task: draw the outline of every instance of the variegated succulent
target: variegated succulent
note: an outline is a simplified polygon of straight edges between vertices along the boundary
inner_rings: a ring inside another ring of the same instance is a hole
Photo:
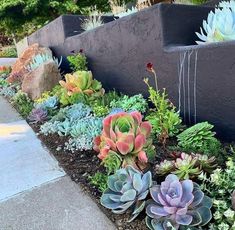
[[[145,200],[148,194],[149,194],[149,190],[152,185],[152,176],[150,171],[144,174],[130,166],[125,167],[127,168],[119,169],[115,174],[108,177],[108,188],[103,194],[101,198],[101,204],[105,207],[112,210],[113,213],[117,214],[121,214],[125,213],[128,209],[132,209],[132,217],[130,221],[136,218],[139,214],[145,207]]]
[[[65,81],[59,81],[60,85],[66,89],[69,96],[70,96],[75,93],[80,93],[88,95],[95,95],[100,96],[104,94],[104,90],[102,87],[101,83],[98,81],[93,79],[92,72],[90,71],[76,71],[75,73],[71,74],[66,74],[65,77]]]
[[[210,198],[204,195],[200,188],[198,184],[194,183],[190,180],[186,180],[180,181],[176,175],[171,174],[166,177],[165,181],[160,184],[162,185],[154,185],[150,190],[152,201],[147,205],[146,212],[147,214],[146,223],[150,230],[164,230],[173,229],[178,230],[180,226],[197,227],[204,226],[211,220],[212,216],[210,209],[212,206],[212,202]]]
[[[127,165],[131,165],[136,168],[144,168],[148,160],[148,153],[152,153],[154,148],[150,137],[151,127],[150,123],[142,120],[142,115],[138,112],[127,113],[125,112],[121,112],[116,114],[110,115],[103,120],[103,130],[101,135],[95,138],[94,143],[94,149],[99,153],[98,157],[102,160],[107,157],[110,153],[114,152],[118,154],[122,157],[123,161],[123,168]]]

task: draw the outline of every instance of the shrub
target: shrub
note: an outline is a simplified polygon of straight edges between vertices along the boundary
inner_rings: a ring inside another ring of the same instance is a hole
[[[79,71],[85,71],[89,70],[87,68],[87,60],[85,55],[81,52],[77,53],[79,54],[67,56],[68,62],[69,60],[69,64],[71,68],[74,72]]]

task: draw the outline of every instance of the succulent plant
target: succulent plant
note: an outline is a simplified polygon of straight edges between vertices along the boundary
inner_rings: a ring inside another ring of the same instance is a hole
[[[233,0],[232,1],[226,2],[221,2],[214,12],[212,10],[208,15],[207,20],[203,20],[203,28],[200,28],[200,33],[196,32],[197,36],[203,41],[197,41],[198,44],[202,44],[206,43],[217,42],[233,40],[235,40],[235,4]]]
[[[71,95],[75,93],[80,93],[88,95],[99,96],[103,95],[104,94],[104,90],[102,87],[101,83],[96,80],[93,79],[92,72],[90,71],[76,71],[75,73],[71,74],[66,74],[65,77],[65,81],[61,81],[59,82],[61,86],[65,88],[67,91],[68,95]]]
[[[42,108],[46,110],[49,109],[56,109],[58,104],[58,97],[54,96],[50,96],[52,97],[49,97],[45,100],[42,102],[35,105],[36,108]]]
[[[151,126],[148,121],[142,122],[142,115],[138,112],[127,113],[125,112],[121,112],[116,114],[107,116],[103,121],[103,129],[102,134],[94,139],[94,149],[99,153],[98,157],[102,160],[107,157],[109,153],[115,152],[121,156],[123,160],[123,166],[131,165],[137,168],[144,168],[148,160],[148,151],[152,151],[153,147],[152,142],[150,138]]]
[[[191,153],[193,154],[188,154],[180,152],[174,152],[169,155],[174,159],[161,161],[159,165],[156,165],[155,170],[156,174],[163,176],[171,173],[175,174],[181,179],[186,179],[191,178],[198,177],[201,172],[204,171],[202,172],[212,173],[212,172],[216,167],[217,166],[215,157],[209,157],[206,155],[197,154]]]
[[[113,213],[118,214],[122,214],[126,212],[129,208],[132,209],[132,220],[138,216],[141,211],[145,208],[145,201],[144,201],[149,193],[149,190],[152,185],[152,176],[150,171],[144,174],[130,166],[128,166],[125,168],[119,169],[115,174],[108,177],[108,188],[103,194],[101,198],[101,204],[105,207],[112,210]]]
[[[165,160],[159,163],[161,164],[157,165],[156,164],[155,170],[156,174],[161,175],[165,175],[170,173],[175,170],[175,165],[174,163],[176,162],[172,161]]]
[[[214,137],[216,133],[212,131],[213,127],[215,127],[207,122],[201,122],[185,130],[177,136],[178,142],[180,149],[186,152],[192,152],[212,154],[217,154],[220,149],[220,142]]]
[[[179,181],[179,178],[175,175],[171,174],[166,177],[165,181],[160,184],[162,185],[155,185],[150,189],[150,193],[153,200],[147,205],[146,212],[147,214],[146,223],[150,230],[162,230],[173,229],[177,230],[181,226],[197,227],[206,225],[211,219],[212,215],[210,209],[212,206],[212,202],[210,198],[204,195],[200,188],[198,184],[194,183],[190,180]]]
[[[102,161],[102,163],[106,169],[108,175],[109,175],[116,172],[121,167],[122,159],[117,153],[113,152],[112,152],[110,153],[109,153],[107,157]]]
[[[33,59],[29,65],[25,67],[29,72],[33,71],[34,70],[44,63],[48,61],[54,61],[57,65],[59,69],[59,65],[60,66],[62,62],[62,57],[59,62],[58,59],[55,58],[51,55],[47,53],[43,54],[37,54]]]
[[[184,154],[186,153],[181,153],[181,157],[176,159],[175,164],[175,170],[173,173],[177,175],[180,179],[185,179],[192,178],[200,174],[201,173],[201,169],[200,168],[197,164],[197,160],[199,159],[193,157],[192,155]]]
[[[47,115],[48,115],[46,110],[41,108],[35,108],[35,110],[34,108],[28,117],[28,120],[32,123],[36,123],[45,121],[47,119]]]

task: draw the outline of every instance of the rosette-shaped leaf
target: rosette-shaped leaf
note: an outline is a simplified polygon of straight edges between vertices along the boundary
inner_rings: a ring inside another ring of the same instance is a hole
[[[229,1],[231,2],[223,2],[219,4],[218,8],[215,9],[215,12],[211,11],[208,15],[207,20],[203,20],[203,28],[204,29],[200,28],[200,33],[196,33],[198,37],[203,41],[201,41],[196,42],[199,44],[207,43],[224,41],[235,40],[235,5],[234,1]]]
[[[45,121],[47,118],[48,114],[46,110],[41,108],[36,108],[34,109],[33,109],[28,117],[28,120],[32,123],[36,123]]]
[[[123,160],[123,168],[127,165],[131,165],[136,168],[140,168],[145,167],[148,160],[147,154],[153,149],[152,142],[150,138],[151,126],[149,122],[142,122],[142,115],[138,112],[127,113],[125,112],[121,112],[116,114],[110,115],[103,120],[103,130],[101,135],[95,138],[94,142],[95,144],[94,149],[99,153],[98,157],[102,160],[107,157],[109,153],[115,152],[121,156]]]
[[[108,188],[103,194],[101,198],[101,204],[105,207],[112,210],[112,212],[117,214],[121,214],[125,213],[128,209],[132,209],[133,213],[132,219],[130,221],[137,217],[140,212],[145,208],[145,200],[149,192],[149,190],[152,185],[152,176],[150,171],[144,174],[130,166],[125,167],[127,168],[119,169],[114,175],[108,176]]]
[[[148,205],[146,209],[147,214],[146,223],[150,230],[165,230],[170,229],[166,226],[171,226],[177,230],[180,226],[184,226],[197,227],[206,225],[211,219],[212,215],[210,209],[212,206],[212,202],[210,198],[204,195],[200,188],[198,184],[194,183],[190,180],[186,180],[180,181],[176,175],[171,174],[166,177],[166,180],[159,185],[155,185],[150,189],[150,193],[153,200]]]
[[[72,74],[66,74],[65,77],[65,81],[59,81],[60,85],[66,89],[68,93],[68,95],[71,95],[75,93],[82,93],[87,95],[91,95],[95,94],[98,96],[100,96],[104,94],[104,90],[102,87],[101,83],[98,81],[93,79],[92,72],[90,71],[78,71]]]

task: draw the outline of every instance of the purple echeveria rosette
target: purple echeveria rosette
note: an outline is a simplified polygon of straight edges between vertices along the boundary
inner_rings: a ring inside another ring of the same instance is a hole
[[[176,175],[171,174],[166,177],[166,180],[159,185],[155,185],[150,189],[150,193],[153,200],[149,203],[146,209],[147,214],[146,223],[150,230],[159,230],[178,229],[184,226],[188,226],[193,227],[198,226],[203,226],[207,224],[210,220],[212,216],[210,209],[212,206],[212,202],[210,198],[204,195],[200,188],[198,184],[194,183],[190,180],[186,180],[180,181]]]

